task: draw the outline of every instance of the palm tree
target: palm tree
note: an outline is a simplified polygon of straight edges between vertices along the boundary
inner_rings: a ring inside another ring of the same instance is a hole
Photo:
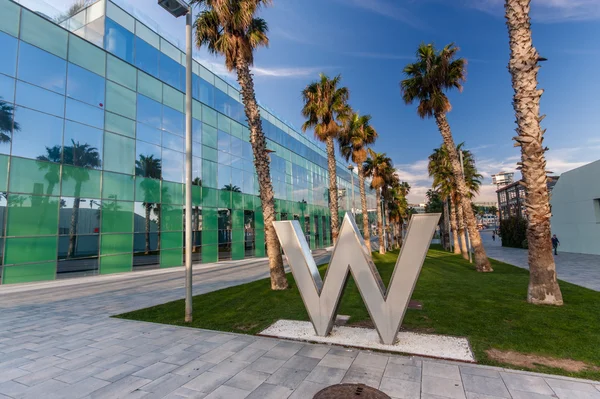
[[[530,0],[505,0],[505,14],[509,34],[510,54],[509,70],[511,74],[514,93],[513,105],[515,110],[518,136],[513,138],[521,148],[521,159],[520,166],[527,194],[526,205],[528,220],[527,233],[528,247],[528,259],[530,274],[527,299],[529,303],[540,304],[563,305],[562,293],[557,281],[555,263],[552,253],[551,242],[549,193],[547,187],[546,164],[544,153],[547,149],[543,145],[543,133],[540,123],[545,116],[540,116],[540,100],[543,90],[538,89],[537,74],[540,67],[537,62],[544,60],[533,46],[529,13],[530,9]]]
[[[235,185],[229,184],[228,184],[223,187],[223,190],[228,191],[234,192],[241,193],[241,188]]]
[[[0,143],[9,143],[11,140],[11,132],[20,130],[20,125],[15,120],[13,123],[14,110],[14,106],[1,100],[2,97],[0,97]]]
[[[493,271],[481,241],[480,234],[476,227],[475,218],[470,205],[471,201],[468,196],[468,189],[462,176],[459,158],[446,115],[451,109],[451,103],[444,92],[452,88],[462,89],[462,84],[465,80],[465,74],[466,60],[455,57],[459,49],[451,43],[438,52],[432,44],[420,44],[417,53],[417,62],[408,65],[403,69],[407,79],[401,80],[402,99],[408,104],[418,101],[417,113],[422,118],[435,117],[438,128],[442,136],[448,152],[452,172],[456,181],[457,191],[460,196],[460,202],[459,206],[465,213],[469,234],[475,253],[475,259],[476,269],[481,272],[489,272]]]
[[[162,163],[160,159],[154,158],[154,155],[146,156],[140,153],[139,159],[135,161],[135,167],[136,175],[145,178],[141,184],[141,187],[145,194],[146,201],[142,202],[145,209],[145,253],[147,256],[150,252],[150,216],[151,212],[156,205],[151,199],[152,193],[157,191],[160,184],[157,180],[160,180],[162,176]],[[161,213],[159,209],[157,213]]]
[[[375,190],[376,197],[377,217],[379,244],[379,254],[385,254],[382,207],[382,196],[381,189],[386,185],[386,177],[389,172],[391,161],[384,153],[375,153],[372,149],[368,149],[369,156],[365,162],[364,167],[365,176],[371,177],[371,189]]]
[[[275,218],[274,192],[270,174],[270,161],[255,94],[253,79],[249,68],[253,63],[253,50],[259,47],[267,46],[269,41],[267,35],[268,28],[265,20],[254,17],[260,7],[270,4],[270,0],[193,0],[192,3],[198,4],[202,9],[195,22],[196,30],[196,43],[198,47],[206,45],[210,53],[224,56],[227,70],[236,70],[250,132],[250,140],[253,151],[255,168],[258,176],[259,190],[265,225],[265,237],[269,262],[272,290],[288,289],[288,285],[283,266],[283,261],[278,240],[273,225]]]
[[[365,183],[364,163],[367,158],[367,148],[374,143],[378,136],[376,130],[370,125],[371,115],[361,115],[354,113],[350,119],[345,125],[339,139],[340,149],[341,154],[347,161],[351,160],[357,165],[363,222],[363,234],[365,242],[370,254],[371,248],[367,202]]]
[[[391,225],[389,204],[393,202],[393,197],[400,184],[400,181],[395,169],[391,166],[392,162],[389,158],[388,166],[385,171],[384,178],[385,183],[382,188],[383,206],[383,215],[385,219],[385,233],[388,238],[387,243],[388,247],[392,248],[392,241],[390,237],[393,234],[391,230],[393,226]]]
[[[334,140],[339,137],[343,125],[350,119],[351,110],[348,104],[349,92],[346,87],[339,87],[341,79],[340,75],[331,79],[321,72],[320,79],[310,84],[303,90],[302,95],[304,103],[302,114],[308,120],[301,126],[304,132],[310,128],[314,128],[315,137],[320,141],[325,143],[328,157],[329,193],[338,193]],[[331,228],[333,242],[337,241],[339,231],[338,198],[337,194],[329,196],[329,207],[331,215]]]

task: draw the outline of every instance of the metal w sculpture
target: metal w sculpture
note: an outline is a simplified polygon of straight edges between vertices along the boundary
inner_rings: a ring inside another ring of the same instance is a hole
[[[414,214],[409,223],[408,230],[387,291],[372,259],[353,217],[346,213],[324,280],[322,280],[298,221],[284,221],[274,222],[274,227],[312,323],[318,336],[326,336],[331,332],[339,303],[350,271],[354,279],[372,320],[383,343],[390,345],[394,342],[419,275],[430,243],[441,214]]]

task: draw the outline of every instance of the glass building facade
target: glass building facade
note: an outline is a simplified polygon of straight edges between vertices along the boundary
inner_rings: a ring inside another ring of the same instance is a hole
[[[183,265],[185,56],[179,48],[114,3],[100,0],[67,20],[57,20],[9,0],[0,0],[0,233],[0,282],[6,284]],[[247,126],[239,91],[194,60],[193,73],[193,191],[194,261],[205,263],[265,256],[264,225]],[[276,200],[277,220],[299,220],[312,249],[330,245],[326,155],[321,146],[280,120],[265,108],[260,109],[271,155],[271,172]],[[352,190],[359,205],[358,186],[352,187],[349,171],[339,163],[338,174],[340,213],[351,210]],[[369,209],[375,209],[375,197],[369,194]]]

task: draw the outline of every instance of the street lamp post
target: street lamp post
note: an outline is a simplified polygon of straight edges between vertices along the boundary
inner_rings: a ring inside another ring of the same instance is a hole
[[[185,114],[185,124],[186,128],[185,137],[185,185],[185,282],[185,322],[192,322],[192,280],[193,276],[192,263],[192,247],[193,243],[192,222],[192,7],[182,0],[158,0],[159,5],[176,18],[186,15],[186,81]]]
[[[469,256],[469,262],[472,263],[472,259],[471,248],[470,238],[468,229],[467,225],[466,234],[467,248]],[[462,150],[459,150],[459,157],[461,169],[462,177],[464,181],[465,178],[464,167],[463,158],[463,154]]]
[[[354,185],[353,174],[354,166],[350,164],[348,167],[349,170],[351,175],[351,179],[352,199],[352,214],[354,218],[355,216],[355,208],[356,210],[355,203],[355,192]]]

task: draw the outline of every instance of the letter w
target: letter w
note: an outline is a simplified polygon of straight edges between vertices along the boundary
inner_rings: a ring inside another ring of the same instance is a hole
[[[324,280],[322,280],[298,221],[284,221],[274,222],[274,226],[302,298],[317,335],[322,336],[328,335],[332,328],[339,303],[350,271],[381,339],[384,344],[393,344],[402,321],[439,219],[441,214],[414,214],[409,223],[408,230],[387,291],[351,214],[346,213]]]

